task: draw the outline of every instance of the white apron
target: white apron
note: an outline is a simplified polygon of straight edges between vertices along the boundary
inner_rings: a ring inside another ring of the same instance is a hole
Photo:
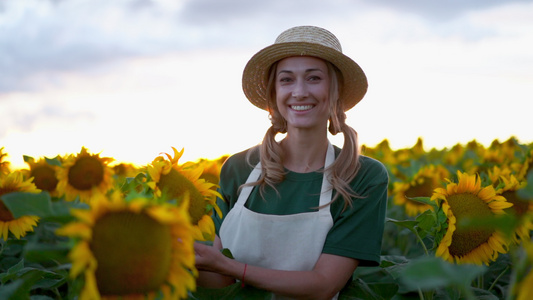
[[[322,251],[326,237],[333,224],[329,205],[321,208],[316,212],[310,212],[287,215],[274,215],[255,213],[244,206],[253,188],[252,186],[247,186],[242,189],[237,201],[225,218],[220,228],[220,236],[223,247],[229,249],[237,261],[270,269],[308,271],[313,269]],[[319,205],[324,206],[332,200],[332,189],[328,179],[330,172],[326,172],[323,177]],[[334,147],[329,142],[325,162],[325,170],[335,160]],[[257,181],[261,173],[261,164],[259,163],[253,170],[247,179],[247,183]],[[275,299],[283,299],[279,297]]]

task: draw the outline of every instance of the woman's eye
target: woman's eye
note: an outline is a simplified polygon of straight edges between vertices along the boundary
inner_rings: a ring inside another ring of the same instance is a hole
[[[291,80],[291,78],[287,77],[282,77],[278,80],[281,82],[290,82]]]
[[[311,76],[307,79],[310,81],[316,81],[321,80],[321,77],[319,76]]]

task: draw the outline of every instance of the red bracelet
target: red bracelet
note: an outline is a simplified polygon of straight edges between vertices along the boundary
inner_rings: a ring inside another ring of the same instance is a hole
[[[247,264],[245,264],[243,273],[241,283],[241,287],[244,287],[245,285],[244,281],[247,267]]]

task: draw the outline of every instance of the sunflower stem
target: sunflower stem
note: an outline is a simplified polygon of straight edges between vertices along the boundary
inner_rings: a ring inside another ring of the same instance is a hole
[[[488,289],[488,291],[491,291],[494,287],[495,285],[499,280],[507,271],[508,269],[509,271],[509,266],[505,266],[507,267],[497,276]]]
[[[426,246],[415,227],[413,231],[415,234],[418,240],[422,246],[427,257],[428,255],[429,257],[429,253],[428,250]]]
[[[477,277],[477,286],[475,287],[482,289],[483,289],[484,283],[484,278],[483,274],[482,274]]]
[[[418,288],[418,292],[420,300],[425,300],[424,295],[424,293],[420,290],[422,289]]]

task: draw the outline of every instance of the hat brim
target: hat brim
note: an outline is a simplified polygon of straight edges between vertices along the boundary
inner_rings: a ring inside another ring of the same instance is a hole
[[[249,60],[243,71],[242,83],[243,91],[250,102],[261,109],[267,110],[267,86],[270,67],[276,62],[287,57],[298,56],[311,56],[320,58],[330,62],[336,66],[340,71],[343,77],[340,83],[342,87],[342,94],[338,96],[343,104],[343,110],[346,111],[354,107],[363,98],[366,93],[368,86],[367,78],[363,71],[357,63],[347,56],[329,47],[307,42],[289,42],[274,44],[262,49]]]

